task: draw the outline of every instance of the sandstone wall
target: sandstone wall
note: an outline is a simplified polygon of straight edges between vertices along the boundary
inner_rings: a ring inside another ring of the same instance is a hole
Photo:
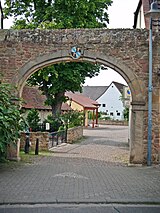
[[[48,150],[49,142],[49,138],[50,136],[48,132],[30,132],[30,141],[31,143],[30,150],[35,150],[36,140],[38,137],[39,141],[39,150],[47,151]],[[83,127],[78,127],[74,128],[68,129],[67,140],[68,143],[72,143],[77,140],[83,137]],[[20,149],[23,150],[24,150],[26,135],[23,131],[21,134],[20,143]]]

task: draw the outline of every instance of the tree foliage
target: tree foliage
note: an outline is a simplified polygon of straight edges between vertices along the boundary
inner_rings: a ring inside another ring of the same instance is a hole
[[[27,120],[29,128],[31,128],[32,131],[36,131],[38,129],[40,120],[38,111],[35,109],[31,109],[28,113],[26,120]]]
[[[125,109],[123,111],[124,119],[127,121],[129,121],[129,107],[125,107]]]
[[[80,126],[83,124],[84,114],[85,113],[77,111],[75,110],[76,111],[71,110],[73,111],[68,111],[68,112],[61,115],[61,118],[66,126],[66,123],[69,127],[69,128],[73,127]]]
[[[55,114],[59,112],[60,112],[61,107],[61,103],[66,101],[64,94],[66,91],[70,91],[74,92],[77,91],[81,91],[82,85],[85,81],[85,77],[91,77],[97,75],[99,71],[99,67],[100,66],[87,63],[62,63],[51,66],[50,66],[41,70],[30,77],[29,81],[28,79],[28,84],[32,86],[35,85],[39,87],[39,88],[43,93],[47,97],[46,104],[51,106],[52,108],[52,113]]]
[[[0,160],[6,153],[7,145],[15,143],[19,136],[19,132],[21,129],[20,121],[21,119],[19,108],[19,107],[15,102],[15,98],[12,94],[13,89],[9,84],[5,84],[0,82],[0,89],[1,93],[0,98]]]
[[[50,131],[54,132],[58,131],[60,126],[62,126],[63,123],[62,122],[60,114],[58,113],[54,119],[52,115],[48,115],[46,120],[44,122],[45,124],[48,123],[50,124]]]
[[[6,17],[12,16],[15,20],[14,24],[16,28],[21,29],[28,28],[35,29],[41,26],[49,25],[51,29],[82,28],[97,28],[106,27],[109,22],[109,19],[107,11],[113,0],[53,0],[5,0],[5,8],[4,12]]]

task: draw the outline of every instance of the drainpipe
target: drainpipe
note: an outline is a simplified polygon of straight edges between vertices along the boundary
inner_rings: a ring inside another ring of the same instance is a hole
[[[150,22],[149,39],[149,73],[148,90],[148,144],[147,161],[147,165],[150,166],[151,166],[151,157],[152,153],[151,155],[152,149],[152,89],[153,91],[152,82],[152,69],[153,63],[152,59],[153,55],[152,46],[152,17],[150,17]]]

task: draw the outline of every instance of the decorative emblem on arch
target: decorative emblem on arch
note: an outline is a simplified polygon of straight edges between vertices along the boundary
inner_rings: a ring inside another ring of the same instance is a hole
[[[130,95],[131,95],[131,92],[128,88],[127,90],[127,94]]]
[[[77,46],[73,46],[72,48],[71,46],[71,55],[73,59],[79,59],[82,55],[83,53],[81,48]]]

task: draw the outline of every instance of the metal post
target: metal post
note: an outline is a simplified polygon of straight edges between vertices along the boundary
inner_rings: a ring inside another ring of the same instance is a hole
[[[29,154],[30,140],[29,135],[31,134],[28,132],[26,132],[26,138],[24,150],[25,154]]]
[[[153,90],[152,85],[152,56],[153,58],[152,53],[153,55],[152,50],[152,17],[150,17],[150,22],[149,39],[149,73],[148,90],[148,142],[147,159],[147,165],[150,166],[151,166],[152,161],[151,163],[152,143],[152,88]]]
[[[65,139],[65,143],[67,143],[67,139],[68,129],[68,122],[67,120],[66,128]]]
[[[39,139],[37,137],[36,142],[35,151],[35,155],[38,155],[39,151]]]

